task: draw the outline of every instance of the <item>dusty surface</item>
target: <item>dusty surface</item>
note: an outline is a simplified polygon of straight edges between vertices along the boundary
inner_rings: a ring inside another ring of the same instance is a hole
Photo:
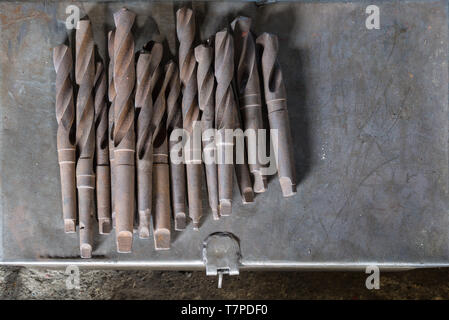
[[[367,290],[365,286],[366,275],[361,272],[247,272],[233,278],[225,276],[223,289],[216,289],[216,277],[207,277],[201,272],[124,271],[102,270],[80,270],[80,289],[68,290],[66,286],[67,277],[63,270],[36,269],[0,267],[0,299],[7,299],[447,299],[449,295],[449,273],[445,269],[433,270],[420,270],[381,274],[379,290]]]

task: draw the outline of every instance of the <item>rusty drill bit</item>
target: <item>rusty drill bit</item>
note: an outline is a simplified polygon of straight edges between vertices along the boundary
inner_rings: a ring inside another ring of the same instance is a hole
[[[175,62],[171,61],[165,66],[165,80],[167,84],[166,92],[167,118],[167,134],[169,138],[174,129],[182,129],[182,115],[180,103],[180,84],[178,67]],[[186,225],[186,208],[185,203],[186,199],[185,180],[185,170],[184,163],[175,163],[171,160],[169,164],[170,173],[171,195],[172,204],[175,226],[175,230],[179,231],[185,229]],[[172,152],[176,152],[174,148],[181,140],[173,141],[170,138],[169,143],[170,156]],[[182,157],[182,148],[178,153],[178,157]]]
[[[200,111],[197,100],[197,90],[196,63],[193,50],[193,44],[195,33],[195,20],[193,10],[186,8],[182,8],[177,11],[177,35],[180,43],[179,50],[179,57],[180,79],[182,86],[182,106],[183,126],[188,136],[184,151],[186,166],[189,215],[193,222],[193,228],[198,230],[202,214],[201,187],[202,177],[201,150],[201,142],[197,143],[195,134],[200,132]]]
[[[131,30],[136,14],[123,8],[114,14],[114,18],[116,29],[114,39],[114,83],[116,94],[114,109],[114,154],[116,182],[115,199],[116,223],[116,243],[118,252],[131,252],[132,248],[133,235],[135,172],[135,143],[134,120],[134,109],[132,101],[132,96],[135,80],[134,45],[134,40]]]
[[[234,165],[237,181],[242,199],[243,204],[246,204],[254,202],[254,196],[253,187],[250,176],[250,172],[248,167],[246,154],[244,148],[240,150],[236,142],[238,136],[235,136],[234,141]],[[237,130],[242,128],[240,116],[237,111],[235,114],[235,126]],[[238,155],[242,155],[242,162],[237,161]],[[243,136],[242,139],[243,142]]]
[[[233,169],[233,136],[229,137],[224,131],[228,129],[234,129],[235,123],[236,103],[231,84],[233,76],[234,57],[232,37],[226,29],[217,33],[215,37],[215,76],[217,83],[215,101],[215,126],[218,131],[216,143],[217,147],[219,204],[220,202],[219,211],[221,216],[229,216],[232,212]]]
[[[95,131],[94,120],[95,114],[93,98],[93,92],[95,72],[94,51],[94,45],[91,25],[89,20],[83,20],[79,22],[79,28],[76,32],[76,53],[75,74],[76,82],[79,86],[76,109],[76,117],[77,127],[76,142],[79,155],[76,171],[77,181],[80,234],[80,250],[82,258],[90,258],[92,254],[93,236],[92,222],[94,213],[94,199],[95,177],[93,169],[93,162],[95,150]]]
[[[136,87],[135,106],[139,111],[136,124],[137,130],[136,158],[137,176],[136,174],[137,184],[137,202],[139,218],[139,238],[149,238],[152,203],[152,167],[153,163],[152,154],[152,134],[150,126],[150,122],[153,111],[153,103],[152,92],[160,74],[159,70],[159,66],[162,56],[163,48],[161,43],[155,43],[152,48],[150,53],[144,52],[139,55],[136,68]]]
[[[254,192],[258,193],[265,192],[267,187],[267,179],[262,173],[262,166],[259,162],[257,151],[256,137],[259,129],[263,129],[263,124],[261,104],[261,98],[259,74],[256,58],[255,42],[250,30],[251,24],[251,19],[246,17],[237,17],[231,24],[234,33],[235,55],[237,61],[236,68],[236,85],[240,108],[243,120],[244,130],[250,129],[254,134],[252,143],[246,140],[247,151],[249,162],[249,168],[253,177],[253,184]]]
[[[108,114],[108,135],[109,149],[110,171],[111,193],[111,199],[112,223],[115,228],[115,173],[114,163],[115,165],[114,156],[114,142],[113,138],[114,124],[114,103],[116,94],[115,89],[113,78],[113,71],[114,49],[114,40],[115,30],[108,32],[108,52],[109,56],[108,77],[108,97],[110,104]]]
[[[211,132],[214,128],[215,106],[215,82],[213,68],[213,61],[214,49],[209,45],[200,45],[195,48],[195,57],[198,64],[197,75],[198,97],[199,107],[202,112],[201,121],[202,129],[203,153],[209,155],[210,159],[205,163],[206,175],[206,180],[208,192],[209,203],[215,220],[219,220],[218,207],[218,184],[216,158],[216,147],[213,135],[207,136],[206,132]]]
[[[274,146],[274,150],[277,161],[278,176],[284,198],[296,194],[296,182],[292,143],[287,107],[286,92],[281,69],[277,60],[278,50],[278,41],[277,36],[268,33],[264,33],[256,39],[257,44],[261,46],[262,53],[261,58],[261,66],[265,96],[265,100],[267,105],[270,129],[277,131],[277,146]],[[273,140],[273,132],[271,136]]]
[[[168,148],[166,122],[167,118],[166,111],[166,91],[168,84],[172,79],[172,74],[167,71],[166,76],[164,80],[159,93],[154,104],[153,116],[151,122],[151,127],[154,128],[153,139],[153,204],[153,218],[154,242],[156,250],[163,250],[170,249],[170,219],[171,215],[170,198],[170,183],[168,157]]]
[[[95,84],[94,88],[95,96],[94,100],[95,112],[96,144],[96,184],[97,206],[97,213],[99,224],[99,234],[109,234],[112,226],[111,216],[110,187],[111,189],[110,177],[109,158],[108,135],[108,113],[106,101],[106,76],[103,64],[100,60],[96,65]]]
[[[72,233],[76,231],[76,193],[75,170],[76,155],[74,138],[75,128],[75,113],[72,82],[70,76],[72,68],[72,56],[70,48],[65,45],[59,45],[53,49],[53,57],[56,74],[56,116],[58,125],[57,136],[57,142],[58,160],[60,168],[61,188],[64,224],[64,229],[66,233]]]

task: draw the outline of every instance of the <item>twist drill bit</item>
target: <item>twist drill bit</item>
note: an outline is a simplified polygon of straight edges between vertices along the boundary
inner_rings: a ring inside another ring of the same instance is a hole
[[[174,129],[182,129],[182,116],[181,107],[179,103],[180,93],[180,87],[179,72],[176,63],[171,60],[165,67],[165,80],[167,84],[166,94],[167,116],[167,134],[169,138]],[[186,226],[186,211],[185,202],[186,198],[185,181],[185,170],[184,163],[175,163],[171,160],[169,164],[170,173],[171,195],[172,204],[175,226],[175,230],[183,230]],[[180,141],[172,141],[170,138],[169,143],[170,156],[173,152],[176,152],[174,148]],[[178,153],[178,157],[182,157],[182,148]]]
[[[94,100],[95,112],[96,144],[96,184],[97,206],[97,213],[99,224],[99,234],[106,234],[110,233],[112,224],[111,222],[110,191],[111,186],[110,179],[109,157],[108,136],[108,112],[106,102],[106,77],[103,64],[100,60],[96,65],[95,84],[94,88],[95,96]]]
[[[197,143],[196,133],[200,133],[200,111],[197,101],[197,90],[196,63],[193,51],[193,44],[195,32],[195,22],[193,10],[186,8],[182,8],[177,11],[177,35],[180,43],[179,50],[179,57],[180,79],[182,86],[182,106],[183,126],[188,137],[184,151],[187,175],[189,215],[193,222],[194,229],[198,229],[202,215],[201,187],[202,177],[201,150],[201,143]]]
[[[76,142],[79,155],[76,171],[78,194],[79,219],[80,231],[80,250],[82,258],[90,258],[92,253],[93,236],[92,223],[94,212],[94,199],[95,177],[93,170],[93,161],[95,150],[95,133],[94,120],[95,114],[93,98],[93,92],[95,72],[94,55],[94,45],[91,25],[89,20],[84,20],[79,22],[79,28],[76,33],[76,53],[75,74],[76,82],[79,86],[76,109],[76,117],[77,127]]]
[[[242,199],[243,204],[246,204],[254,202],[254,195],[253,188],[250,176],[250,172],[247,163],[247,158],[243,147],[240,151],[237,145],[238,144],[234,142],[234,163],[235,171],[240,192]],[[237,111],[235,114],[235,125],[236,129],[242,129],[241,120],[239,116]],[[242,158],[243,162],[241,163],[237,160],[238,154],[244,155]],[[237,141],[237,137],[236,135],[234,141]]]
[[[214,135],[207,136],[207,133],[214,129],[215,105],[215,83],[213,69],[213,58],[214,52],[212,47],[208,45],[200,45],[195,48],[195,57],[198,64],[197,74],[198,96],[199,107],[202,112],[201,121],[202,129],[203,153],[209,155],[208,161],[205,160],[206,178],[209,202],[215,221],[219,219],[218,208],[218,184],[216,158],[216,151]]]
[[[75,128],[75,114],[73,94],[73,89],[70,74],[72,67],[72,57],[70,48],[65,45],[60,45],[54,48],[53,55],[54,65],[56,73],[56,116],[58,125],[57,136],[57,141],[58,159],[60,170],[61,188],[64,224],[64,229],[66,233],[73,233],[76,229],[76,194],[75,167],[76,155],[74,138]]]
[[[112,218],[113,226],[115,226],[115,172],[114,163],[115,165],[114,156],[114,142],[113,138],[114,124],[114,103],[116,94],[115,89],[113,78],[113,70],[114,48],[114,39],[115,31],[110,31],[108,34],[108,52],[109,56],[108,77],[108,97],[110,104],[108,114],[108,134],[109,150],[110,170],[111,192],[111,202]]]
[[[134,50],[134,40],[131,29],[135,19],[135,14],[123,8],[114,14],[114,19],[116,27],[114,39],[114,84],[116,93],[114,109],[114,154],[116,182],[115,199],[116,223],[116,239],[118,252],[131,252],[133,236],[133,231],[135,174],[134,170],[135,164],[135,154],[134,109],[132,101],[132,95],[135,79]]]
[[[256,58],[255,42],[250,30],[251,24],[251,19],[246,17],[237,17],[231,24],[234,33],[235,55],[237,61],[236,70],[236,82],[237,94],[239,99],[240,111],[243,119],[244,130],[251,130],[250,135],[254,131],[253,141],[246,140],[247,151],[249,162],[249,168],[253,177],[253,184],[254,192],[259,193],[266,191],[267,183],[266,177],[262,173],[262,166],[259,162],[259,158],[257,154],[257,148],[256,139],[259,129],[263,129],[260,86],[258,68]]]
[[[268,112],[269,122],[271,130],[276,130],[278,143],[274,146],[274,150],[277,162],[278,175],[284,198],[296,194],[296,183],[291,134],[288,116],[286,94],[281,68],[277,60],[278,50],[278,40],[275,35],[264,33],[258,37],[256,41],[261,47],[262,52],[261,59],[261,64],[265,96]],[[273,140],[273,132],[271,136]]]
[[[163,250],[170,249],[170,218],[171,214],[170,203],[170,183],[168,159],[168,148],[166,124],[167,117],[166,112],[166,97],[165,93],[169,82],[172,78],[171,74],[167,73],[157,98],[154,104],[154,108],[153,117],[151,121],[151,125],[154,129],[153,140],[153,187],[154,191],[153,195],[154,217],[153,223],[154,233],[155,250]]]
[[[137,173],[137,198],[139,218],[139,238],[149,238],[151,210],[152,206],[152,168],[153,164],[152,157],[152,132],[150,126],[150,122],[153,110],[153,105],[152,92],[160,74],[159,70],[159,66],[162,56],[163,49],[161,43],[155,43],[152,48],[150,53],[141,53],[138,59],[136,69],[136,88],[135,105],[139,112],[136,125],[137,129],[136,159]]]
[[[215,39],[215,76],[217,83],[215,105],[215,126],[218,131],[216,143],[217,147],[218,175],[218,189],[220,208],[219,206],[220,215],[225,216],[232,214],[233,167],[233,136],[230,137],[224,132],[228,129],[234,129],[235,123],[236,104],[231,84],[233,74],[234,56],[232,39],[227,29],[217,33]]]

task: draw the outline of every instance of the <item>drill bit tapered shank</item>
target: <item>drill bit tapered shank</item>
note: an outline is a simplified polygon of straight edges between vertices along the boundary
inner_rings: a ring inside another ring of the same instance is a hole
[[[139,112],[136,125],[137,129],[136,159],[137,173],[137,202],[139,218],[139,238],[149,238],[151,210],[152,206],[152,168],[153,164],[152,153],[152,131],[150,126],[150,122],[153,110],[153,102],[152,93],[155,85],[159,77],[159,66],[162,56],[163,49],[161,43],[155,43],[152,48],[150,53],[141,53],[138,59],[136,69],[136,79],[137,77],[136,90],[135,105]]]
[[[95,178],[93,167],[93,162],[95,150],[95,129],[94,122],[95,114],[93,97],[94,79],[95,75],[94,46],[92,31],[90,21],[86,20],[79,21],[79,28],[76,32],[76,55],[75,74],[76,82],[79,86],[77,98],[76,113],[77,132],[76,133],[76,143],[79,155],[76,170],[78,194],[79,221],[80,229],[80,250],[82,258],[90,258],[92,253],[93,237],[92,223],[94,212],[94,200]]]
[[[102,62],[100,60],[96,65],[95,85],[94,89],[95,93],[94,103],[95,109],[96,146],[96,193],[97,213],[99,224],[99,234],[106,234],[110,233],[112,225],[111,216],[110,188],[111,188],[110,178],[108,136],[108,111],[106,101],[106,90],[107,88],[105,70]]]
[[[268,33],[264,33],[257,38],[257,44],[261,46],[262,53],[261,56],[261,64],[263,79],[263,84],[269,119],[270,129],[277,131],[277,146],[274,146],[274,150],[277,161],[278,176],[284,197],[293,196],[296,192],[296,182],[292,143],[287,107],[286,92],[281,69],[277,60],[278,50],[278,40],[276,36]]]
[[[169,82],[172,78],[170,73],[167,72],[166,76],[154,105],[154,110],[151,125],[154,129],[153,140],[153,204],[153,215],[154,241],[156,250],[164,250],[170,248],[170,220],[171,216],[170,197],[170,183],[168,157],[168,148],[166,122],[167,118],[166,111],[166,97],[165,93]]]
[[[241,151],[238,147],[237,143],[234,143],[234,165],[237,181],[242,199],[243,204],[246,204],[254,202],[254,194],[253,187],[250,176],[250,173],[247,162],[247,156],[243,147]],[[240,118],[237,111],[235,114],[236,116],[235,123],[236,129],[241,129],[242,127]],[[242,162],[238,161],[238,158],[242,158],[244,161]],[[239,138],[235,135],[235,142]]]
[[[61,189],[64,226],[65,232],[70,233],[75,232],[76,228],[76,212],[77,208],[76,201],[76,192],[75,169],[76,158],[75,145],[75,112],[73,94],[73,88],[70,76],[72,68],[72,56],[70,48],[65,45],[60,45],[54,48],[53,53],[53,58],[56,75],[56,116],[58,125],[57,136],[57,142],[58,160],[60,168]]]
[[[181,136],[178,140],[169,140],[170,162],[169,161],[171,193],[171,197],[175,226],[175,230],[183,230],[186,226],[186,208],[185,204],[186,200],[185,173],[185,167],[183,162],[177,163],[171,160],[172,152],[177,152],[175,148],[182,138]],[[178,67],[175,62],[171,61],[165,66],[165,79],[166,85],[165,92],[167,97],[166,101],[167,109],[167,135],[169,138],[174,129],[182,129],[182,115],[180,103],[180,84]],[[178,158],[182,158],[182,149],[179,149],[177,156]]]
[[[108,133],[109,153],[110,167],[111,197],[111,208],[112,214],[111,214],[113,226],[115,226],[115,172],[114,163],[115,165],[114,156],[114,142],[113,138],[114,122],[114,103],[116,94],[115,89],[113,78],[113,70],[114,48],[114,39],[115,31],[110,31],[108,34],[108,52],[109,56],[108,77],[108,97],[110,104],[108,112]]]
[[[168,147],[166,129],[162,127],[154,142],[154,162],[153,185],[154,191],[153,195],[154,209],[154,225],[153,227],[155,250],[165,250],[170,249],[170,220],[171,216],[170,201],[170,188],[169,183],[170,179],[169,175],[168,154]]]
[[[236,87],[239,100],[239,106],[242,117],[244,130],[249,130],[254,133],[253,138],[257,138],[258,130],[263,128],[259,74],[256,58],[255,42],[250,30],[251,24],[251,19],[246,17],[237,17],[231,24],[233,32],[235,48],[236,66]],[[254,192],[258,193],[265,192],[267,185],[266,177],[262,173],[262,169],[257,152],[257,145],[256,141],[251,141],[247,138],[246,142],[249,165],[249,168],[253,177],[253,184]]]
[[[135,176],[135,142],[134,119],[134,108],[132,100],[132,96],[135,80],[134,47],[134,40],[131,29],[135,19],[135,14],[125,9],[122,9],[114,14],[114,18],[116,29],[114,39],[114,83],[116,94],[114,109],[114,156],[116,176],[115,204],[116,218],[116,239],[118,252],[131,252],[132,247],[134,210]]]
[[[202,133],[203,153],[205,157],[209,157],[209,159],[205,159],[205,164],[206,178],[209,202],[213,215],[214,220],[219,219],[218,208],[218,184],[216,159],[216,149],[214,135],[209,134],[214,128],[215,104],[215,82],[213,68],[213,61],[214,51],[212,47],[207,45],[200,45],[195,48],[195,57],[198,64],[197,75],[198,95],[199,107],[202,111],[201,121],[202,129]]]
[[[218,188],[220,207],[219,206],[220,215],[224,216],[232,214],[233,169],[233,135],[226,134],[225,129],[235,129],[236,105],[231,83],[233,76],[234,57],[233,42],[232,38],[226,29],[217,33],[215,37],[215,76],[217,83],[215,99],[215,124],[217,131],[216,144],[217,148],[218,174]]]
[[[177,11],[177,35],[180,43],[179,48],[179,57],[180,79],[182,86],[182,106],[183,124],[187,137],[187,141],[185,145],[184,152],[186,166],[189,215],[193,222],[194,229],[198,229],[202,213],[201,189],[202,175],[201,150],[201,142],[196,141],[195,136],[196,132],[201,133],[200,122],[200,110],[198,106],[197,95],[196,61],[194,55],[193,44],[195,33],[195,20],[193,10],[186,8],[182,8]]]

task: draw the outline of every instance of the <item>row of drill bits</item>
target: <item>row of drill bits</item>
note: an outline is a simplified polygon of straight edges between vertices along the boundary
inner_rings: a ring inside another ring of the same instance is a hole
[[[225,161],[229,154],[235,155],[235,143],[223,132],[228,129],[263,129],[262,104],[267,106],[269,126],[277,132],[277,146],[274,150],[281,189],[285,197],[296,194],[296,185],[285,89],[280,67],[277,61],[278,43],[276,35],[265,33],[254,40],[251,31],[251,19],[239,16],[231,24],[232,33],[226,28],[202,44],[195,46],[195,19],[193,10],[184,7],[176,12],[176,31],[179,42],[178,66],[174,60],[162,65],[164,53],[162,43],[150,42],[136,57],[132,28],[136,15],[124,8],[114,14],[115,29],[108,33],[109,64],[107,70],[102,61],[95,53],[92,28],[89,20],[81,20],[76,33],[75,80],[78,90],[75,98],[71,75],[73,66],[71,50],[66,44],[54,48],[54,64],[56,72],[56,88],[57,146],[60,169],[63,210],[65,232],[75,232],[78,212],[81,258],[90,258],[92,254],[94,217],[96,211],[100,234],[108,234],[115,227],[117,252],[131,252],[132,248],[135,211],[138,218],[138,233],[140,238],[149,238],[152,228],[156,250],[169,249],[172,211],[175,230],[184,230],[187,224],[186,200],[194,229],[199,229],[203,212],[202,203],[203,155],[218,160],[204,163],[209,204],[215,220],[232,214],[233,177],[235,172],[243,203],[254,202],[254,193],[264,193],[267,188],[267,181],[255,147],[246,141],[245,157],[256,161],[241,163]],[[175,149],[180,142],[167,139],[173,131],[181,128],[189,138],[181,150]],[[183,158],[183,164],[170,161],[170,155],[176,153]],[[208,129],[216,129],[218,134],[210,137],[205,134]],[[195,132],[200,132],[201,142],[196,144]],[[256,54],[256,45],[260,45],[260,55]],[[260,78],[264,94],[262,99]]]

